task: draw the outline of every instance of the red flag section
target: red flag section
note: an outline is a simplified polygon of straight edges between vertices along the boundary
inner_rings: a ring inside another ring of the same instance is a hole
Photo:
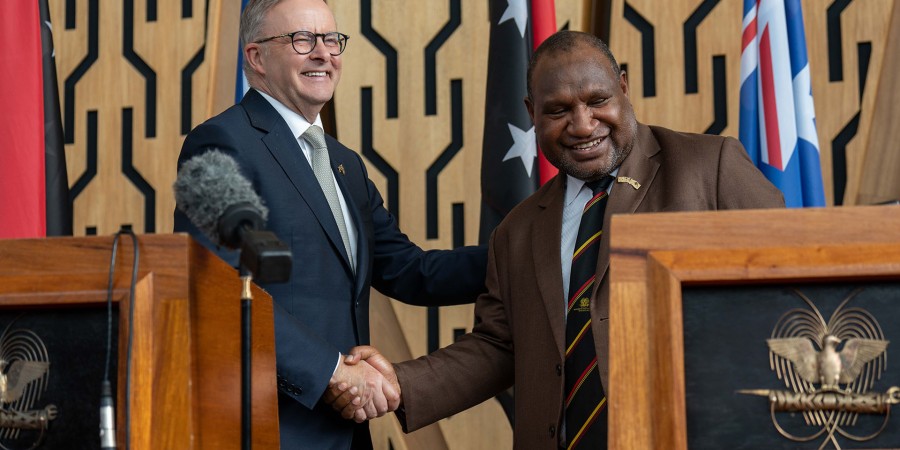
[[[46,231],[45,212],[44,120],[42,94],[42,68],[39,6],[37,2],[19,1],[0,2],[0,39],[5,49],[0,55],[0,238],[24,238],[43,237]]]
[[[531,0],[531,21],[533,32],[533,48],[535,49],[548,37],[557,31],[556,26],[555,7],[554,0]],[[542,152],[538,152],[540,184],[543,185],[557,174],[558,170],[551,164],[546,159]]]

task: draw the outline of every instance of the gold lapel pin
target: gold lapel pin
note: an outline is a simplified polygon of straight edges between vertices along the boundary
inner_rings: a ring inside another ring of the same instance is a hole
[[[338,171],[343,175],[345,175],[345,170],[343,164],[339,164],[338,167]]]
[[[618,176],[617,178],[617,182],[620,183],[626,183],[630,185],[636,190],[640,189],[641,185],[639,182],[630,177],[622,176]]]

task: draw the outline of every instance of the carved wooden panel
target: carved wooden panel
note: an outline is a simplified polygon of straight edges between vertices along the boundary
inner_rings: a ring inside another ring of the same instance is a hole
[[[389,210],[398,216],[402,229],[423,248],[446,248],[477,243],[480,205],[480,172],[489,24],[488,3],[457,0],[432,0],[417,2],[401,0],[329,0],[340,30],[351,36],[344,58],[344,72],[335,99],[338,139],[363,154],[371,176],[384,196]],[[416,357],[453,342],[455,336],[472,328],[472,306],[426,309],[391,302],[409,349],[383,349],[393,360]],[[449,448],[469,449],[512,448],[511,428],[497,400],[493,400],[439,423],[440,433]],[[584,30],[586,4],[583,0],[557,1],[557,27]],[[396,449],[407,448],[394,418],[374,420],[372,427],[377,448],[387,448],[387,439]],[[375,321],[372,332],[373,345],[385,344],[390,331]],[[381,296],[372,301],[386,301]]]
[[[900,186],[896,186],[897,171],[884,170],[900,165],[890,144],[889,136],[896,137],[898,118],[887,113],[899,98],[894,81],[880,77],[887,68],[897,66],[897,39],[888,40],[889,31],[900,26],[896,3],[890,0],[844,1],[827,2],[803,0],[803,9],[813,88],[826,199],[829,204],[871,203],[900,197]],[[612,0],[610,46],[619,63],[627,67],[634,105],[640,121],[682,130],[737,136],[742,2],[738,0],[683,0],[668,2],[645,0]],[[874,115],[876,102],[886,113]]]
[[[75,234],[110,234],[122,224],[131,224],[139,232],[171,231],[171,214],[174,204],[171,187],[175,174],[175,159],[184,134],[196,121],[192,107],[194,85],[191,81],[203,61],[204,45],[205,1],[102,2],[96,0],[50,2],[54,28],[70,191],[73,204]]]
[[[233,103],[239,2],[176,0],[101,2],[97,0],[51,0],[70,186],[75,235],[114,233],[121,224],[131,224],[139,233],[170,232],[174,202],[172,191],[177,156],[185,134],[194,126]],[[401,0],[329,0],[341,30],[351,35],[342,82],[335,99],[338,138],[364,155],[372,177],[411,238],[426,248],[444,248],[476,242],[480,201],[479,175],[489,10],[485,3],[456,0],[405,1]],[[393,313],[401,327],[409,358],[452,342],[455,335],[472,327],[471,306],[433,310],[393,305],[382,319],[373,306],[374,338],[393,330],[379,328]],[[446,421],[438,435],[451,448],[510,447],[510,427],[496,400]],[[588,0],[557,0],[557,21],[560,28],[584,29]],[[393,425],[394,449],[408,445]],[[376,421],[374,435],[387,438]],[[377,447],[388,448],[385,439]]]
[[[427,248],[446,248],[477,243],[480,201],[480,173],[489,23],[487,2],[469,2],[458,0],[433,0],[417,2],[398,0],[329,0],[341,31],[352,36],[344,58],[344,70],[335,100],[338,139],[365,156],[371,176],[385,197],[389,209],[398,216],[402,229],[416,242]],[[428,310],[393,302],[393,309],[405,337],[409,355],[416,357],[453,342],[455,336],[471,329],[473,318],[471,305]],[[511,448],[512,440],[511,428],[498,402],[492,400],[440,423],[440,430],[449,448]],[[557,1],[557,27],[584,30],[585,1]],[[395,448],[404,448],[398,428],[389,417],[372,423],[377,448],[386,448],[388,438]],[[373,324],[372,338],[375,345],[390,331]]]

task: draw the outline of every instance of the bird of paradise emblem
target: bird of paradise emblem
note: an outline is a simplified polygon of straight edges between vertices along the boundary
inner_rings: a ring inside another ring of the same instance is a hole
[[[11,323],[0,336],[0,448],[7,449],[10,441],[17,442],[21,430],[37,430],[38,436],[29,448],[37,448],[41,443],[49,424],[57,415],[57,407],[51,404],[39,409],[34,408],[47,386],[50,365],[46,348],[42,341],[34,332],[24,329],[11,329]]]
[[[844,299],[828,321],[802,292],[793,291],[808,305],[808,309],[795,308],[785,313],[776,323],[771,338],[767,340],[771,368],[789,390],[741,390],[740,393],[768,397],[773,425],[782,436],[797,442],[807,442],[823,438],[820,450],[831,444],[837,450],[841,449],[838,436],[859,442],[875,438],[883,431],[888,422],[891,405],[900,402],[900,387],[892,387],[883,393],[870,392],[886,368],[888,343],[877,320],[867,310],[847,305],[862,289],[857,289]],[[788,432],[779,422],[777,412],[801,413],[806,425],[818,429],[809,435],[799,435]],[[884,414],[884,420],[879,430],[867,435],[857,435],[851,432],[861,414]]]

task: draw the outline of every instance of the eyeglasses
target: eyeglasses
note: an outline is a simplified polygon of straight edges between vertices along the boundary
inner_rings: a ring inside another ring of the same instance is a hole
[[[298,31],[279,35],[255,41],[255,43],[263,43],[275,39],[285,37],[290,37],[293,48],[298,54],[305,55],[311,53],[314,49],[320,36],[324,45],[331,55],[336,56],[341,54],[345,49],[349,36],[345,34],[337,32],[321,33],[315,33],[307,31]]]

